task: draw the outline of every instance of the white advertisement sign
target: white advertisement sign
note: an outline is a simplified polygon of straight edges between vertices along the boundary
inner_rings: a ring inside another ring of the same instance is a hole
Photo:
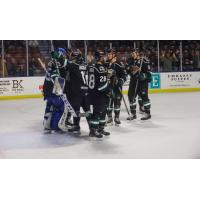
[[[11,96],[30,95],[38,95],[42,94],[43,85],[44,81],[44,77],[15,77],[13,78],[0,78],[0,97],[7,96]],[[157,73],[152,75],[155,76],[157,85],[159,87],[152,87],[152,84],[150,84],[150,88],[153,90],[167,89],[196,88],[200,88],[200,72],[177,72],[172,73]],[[123,88],[126,92],[128,89],[129,78]],[[154,82],[153,80],[152,83]]]
[[[41,94],[43,88],[44,78],[45,77],[15,77],[13,78],[1,78],[0,81],[0,96],[13,96],[24,95],[28,95]]]
[[[161,73],[161,89],[170,88],[170,89],[177,88],[199,88],[200,86],[200,72],[175,72],[173,73]]]

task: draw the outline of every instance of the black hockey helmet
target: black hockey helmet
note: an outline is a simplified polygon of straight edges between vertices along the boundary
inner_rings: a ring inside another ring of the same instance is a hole
[[[113,48],[108,48],[110,49],[106,49],[106,53],[111,53],[115,54],[116,52],[117,51]]]
[[[139,49],[138,48],[134,48],[131,50],[132,53],[137,52],[135,53],[140,53]]]
[[[72,60],[77,59],[82,57],[82,54],[80,50],[78,49],[73,49],[75,48],[71,49],[70,48],[69,53],[70,57]]]
[[[100,50],[96,50],[94,56],[96,61],[100,60],[100,58],[104,56],[104,52]]]

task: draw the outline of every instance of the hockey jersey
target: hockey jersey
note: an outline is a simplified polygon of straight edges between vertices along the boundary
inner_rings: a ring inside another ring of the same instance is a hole
[[[78,94],[82,91],[87,91],[88,89],[88,66],[85,62],[81,62],[69,61],[67,67],[67,72],[68,76],[67,81],[67,86],[68,94]]]
[[[106,66],[105,66],[101,64],[97,63],[98,64],[94,64],[89,67],[89,75],[88,84],[90,92],[94,94],[102,93],[106,92],[106,91],[108,87],[108,79],[107,74],[108,74]]]
[[[130,75],[131,79],[139,79],[141,81],[148,80],[146,81],[151,81],[151,71],[150,62],[147,58],[143,57],[142,58],[136,59],[130,58],[127,63],[126,69],[128,74]]]
[[[49,97],[54,95],[53,90],[54,86],[54,82],[56,77],[61,78],[65,78],[66,74],[66,70],[65,70],[64,66],[63,66],[55,59],[51,59],[48,64],[47,71],[45,78],[44,84],[43,87],[43,92],[44,98]]]
[[[117,62],[111,63],[107,62],[106,64],[108,72],[109,87],[110,86],[112,88],[118,87],[117,85],[119,81],[119,80],[123,82],[127,81],[126,80],[127,74],[125,68],[122,64],[123,63]]]

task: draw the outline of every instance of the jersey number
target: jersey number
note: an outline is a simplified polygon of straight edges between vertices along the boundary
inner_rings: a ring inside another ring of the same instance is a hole
[[[88,85],[90,89],[94,89],[95,85],[95,76],[96,75],[92,74],[89,76],[89,84]]]
[[[106,82],[107,81],[107,77],[105,76],[100,76],[100,82]]]
[[[85,85],[88,85],[88,75],[85,71],[81,71],[82,79]]]
[[[88,85],[90,89],[94,89],[95,85],[95,75],[93,74],[92,73],[89,77],[89,81],[88,79],[88,75],[85,71],[81,71],[82,79],[85,85]]]

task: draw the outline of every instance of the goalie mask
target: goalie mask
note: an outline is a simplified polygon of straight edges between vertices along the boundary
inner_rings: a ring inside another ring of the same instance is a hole
[[[60,67],[65,67],[66,65],[66,50],[63,48],[59,48],[55,51],[51,52],[51,54],[52,58],[56,60],[59,64]]]
[[[58,60],[61,58],[64,58],[66,55],[66,50],[63,48],[58,48],[56,51],[52,51],[51,54],[52,58]]]
[[[57,49],[58,57],[59,58],[67,56],[66,55],[66,50],[63,48],[59,48]]]

